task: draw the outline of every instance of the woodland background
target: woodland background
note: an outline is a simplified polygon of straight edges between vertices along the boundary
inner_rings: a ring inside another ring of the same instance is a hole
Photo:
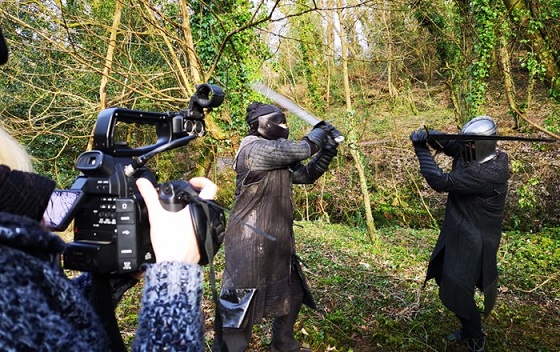
[[[298,336],[316,350],[396,351],[455,350],[440,337],[453,328],[454,321],[439,304],[433,284],[421,291],[422,275],[443,214],[445,195],[433,192],[422,179],[407,135],[424,126],[453,133],[473,116],[485,114],[497,119],[500,134],[560,139],[560,0],[403,0],[225,1],[153,0],[81,1],[1,0],[0,23],[12,54],[1,72],[0,121],[33,155],[37,171],[56,180],[59,188],[68,188],[77,175],[73,163],[80,153],[91,148],[91,136],[98,112],[112,106],[151,111],[178,111],[186,108],[197,84],[207,82],[221,86],[226,94],[224,103],[205,117],[208,133],[187,146],[161,154],[147,164],[162,181],[205,175],[220,185],[219,201],[228,208],[233,201],[234,179],[231,162],[245,130],[245,107],[252,101],[265,99],[249,87],[258,80],[286,95],[312,113],[334,124],[346,138],[329,170],[315,185],[295,188],[298,245],[303,259],[309,261],[310,280],[322,308],[320,312],[304,311]],[[558,143],[500,142],[499,146],[510,154],[511,178],[500,258],[503,302],[488,322],[491,350],[554,351],[560,348],[556,325],[560,322],[558,267],[560,263],[560,195]],[[129,339],[133,335],[136,297],[131,295],[123,306],[121,321]],[[131,146],[154,143],[146,129],[129,126],[125,139]],[[311,127],[288,114],[292,138],[301,138]],[[270,332],[264,326],[256,332],[255,350],[266,348]],[[212,306],[207,302],[208,337],[211,341]],[[438,155],[441,166],[448,167],[448,160]],[[216,266],[220,270],[222,255],[217,255]]]

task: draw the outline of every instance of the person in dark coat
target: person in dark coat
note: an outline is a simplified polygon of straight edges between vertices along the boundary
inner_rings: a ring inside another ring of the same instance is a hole
[[[448,193],[445,215],[442,228],[428,266],[426,282],[433,278],[439,286],[439,295],[443,304],[455,314],[461,323],[461,329],[447,337],[454,340],[466,340],[470,351],[485,351],[486,337],[481,325],[481,313],[474,300],[475,288],[480,289],[484,294],[484,312],[487,316],[494,306],[497,294],[497,253],[500,241],[509,176],[508,154],[496,149],[496,140],[450,140],[428,141],[428,131],[419,130],[412,133],[410,137],[420,164],[421,174],[435,191]],[[466,123],[461,130],[461,134],[494,135],[498,132],[495,123],[489,116],[479,116]],[[441,170],[436,163],[427,144],[453,158],[452,171],[447,173]],[[436,130],[429,133],[441,133]]]
[[[225,265],[220,296],[223,330],[217,332],[213,350],[234,352],[245,351],[250,343],[253,325],[257,323],[265,316],[274,317],[272,328],[273,335],[271,345],[273,351],[300,351],[301,345],[294,337],[293,329],[302,304],[316,308],[296,255],[293,231],[293,213],[292,184],[312,184],[326,171],[330,162],[337,153],[337,144],[331,136],[332,126],[315,127],[300,141],[288,140],[289,131],[284,113],[276,106],[254,102],[247,107],[246,120],[250,129],[247,136],[242,140],[234,162],[234,167],[237,173],[234,204],[224,238],[225,256]],[[301,162],[314,155],[313,159],[305,165]]]

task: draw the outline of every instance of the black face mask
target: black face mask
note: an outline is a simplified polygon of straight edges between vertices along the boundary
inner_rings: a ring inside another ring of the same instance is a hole
[[[281,125],[287,125],[286,116],[281,112],[274,112],[274,113],[263,115],[258,117],[259,126],[258,127],[258,134],[267,139],[271,140],[275,140],[281,138],[287,139],[289,135],[289,127]]]

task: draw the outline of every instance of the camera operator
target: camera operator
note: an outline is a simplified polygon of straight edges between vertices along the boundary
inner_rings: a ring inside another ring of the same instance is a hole
[[[59,265],[59,258],[65,247],[65,242],[42,226],[42,218],[55,185],[55,181],[34,173],[30,159],[24,148],[0,127],[0,246],[0,351],[109,351],[109,338],[86,293],[91,292],[91,273],[85,273],[73,281],[68,279]],[[157,263],[144,265],[144,289],[133,351],[203,351],[203,324],[201,308],[202,290],[202,270],[199,264],[200,255],[188,206],[178,212],[169,212],[163,209],[154,186],[146,179],[136,180],[140,193],[145,200],[151,227],[150,235]],[[112,283],[114,305],[124,292],[138,281],[129,275],[116,276]],[[190,181],[195,188],[200,188],[199,198],[213,199],[218,187],[207,178],[195,178]],[[1,57],[7,57],[7,51],[0,31]]]
[[[0,253],[0,300],[2,318],[0,322],[0,350],[60,350],[107,351],[107,338],[98,317],[79,286],[91,282],[89,273],[83,274],[74,282],[67,279],[55,259],[65,249],[63,240],[44,229],[40,222],[54,185],[52,180],[33,173],[11,169],[5,164],[12,165],[20,160],[0,160]],[[203,323],[200,305],[202,293],[202,273],[199,264],[200,256],[188,208],[176,213],[168,212],[162,208],[156,190],[147,179],[138,179],[137,184],[146,202],[151,224],[151,239],[158,263],[147,265],[138,329],[134,343],[134,351],[176,349],[198,351],[203,349]],[[199,197],[209,199],[214,198],[217,186],[205,178],[195,178],[190,181],[196,188],[202,188]],[[120,284],[114,288],[114,296],[119,296],[137,280],[130,278],[126,280],[114,280]],[[11,150],[17,150],[17,145],[12,146],[8,135],[3,131],[0,135],[0,143]]]

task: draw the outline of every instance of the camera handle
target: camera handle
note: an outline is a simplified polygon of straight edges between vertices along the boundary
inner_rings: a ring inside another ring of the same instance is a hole
[[[126,166],[124,170],[125,175],[129,177],[133,176],[135,172],[146,164],[148,160],[157,154],[165,151],[183,146],[189,143],[189,142],[198,137],[195,135],[190,135],[172,141],[160,146],[149,152],[140,156],[136,159],[134,159],[132,163]]]

